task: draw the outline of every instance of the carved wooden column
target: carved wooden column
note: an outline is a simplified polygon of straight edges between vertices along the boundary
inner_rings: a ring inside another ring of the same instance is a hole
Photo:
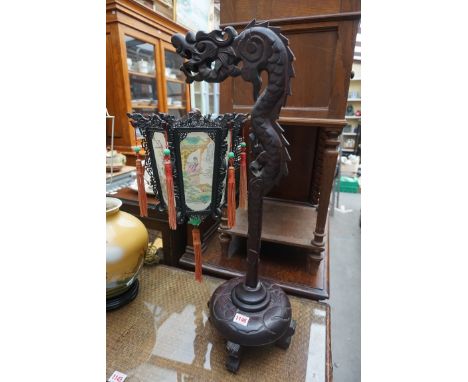
[[[319,134],[317,143],[316,148],[316,155],[313,173],[312,178],[312,203],[317,206],[319,202],[320,192],[321,177],[323,164],[323,156],[325,141],[325,134]]]
[[[338,156],[338,148],[339,142],[338,138],[342,129],[337,129],[327,128],[319,133],[323,135],[324,143],[323,158],[321,178],[321,182],[319,203],[317,209],[317,217],[316,226],[313,239],[312,244],[318,247],[325,247],[325,242],[324,238],[331,192],[335,173]]]

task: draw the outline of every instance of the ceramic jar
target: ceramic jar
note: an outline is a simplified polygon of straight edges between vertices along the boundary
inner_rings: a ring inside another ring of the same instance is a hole
[[[145,254],[148,247],[148,233],[143,223],[137,218],[130,214],[119,210],[122,204],[120,199],[106,197],[106,298],[109,299],[124,293],[131,288],[136,279],[143,264]]]

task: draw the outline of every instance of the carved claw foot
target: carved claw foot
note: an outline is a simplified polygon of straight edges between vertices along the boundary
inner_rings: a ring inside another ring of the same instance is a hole
[[[275,345],[283,349],[288,349],[291,343],[292,336],[294,335],[296,327],[296,322],[295,320],[291,320],[290,325],[288,329],[284,335],[280,339],[276,341]]]
[[[235,373],[238,371],[240,364],[240,359],[242,351],[242,349],[240,345],[232,342],[231,341],[227,341],[226,345],[226,349],[228,353],[228,358],[226,362],[226,367],[228,371]]]

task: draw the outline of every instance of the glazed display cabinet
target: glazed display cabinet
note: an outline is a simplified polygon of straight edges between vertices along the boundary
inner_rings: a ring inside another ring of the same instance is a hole
[[[134,165],[135,157],[131,147],[137,144],[140,137],[135,134],[135,130],[130,124],[127,113],[137,112],[145,114],[156,112],[168,113],[179,118],[186,114],[190,109],[190,90],[182,73],[179,69],[183,62],[182,58],[176,54],[170,42],[171,37],[175,32],[184,34],[188,31],[171,20],[132,0],[108,0],[107,4],[106,19],[106,105],[110,114],[115,116],[114,149],[126,155],[128,164]],[[111,130],[108,125],[107,136],[107,143],[110,144]]]

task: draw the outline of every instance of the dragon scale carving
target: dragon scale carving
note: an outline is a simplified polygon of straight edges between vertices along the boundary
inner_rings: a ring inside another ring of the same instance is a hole
[[[201,32],[196,33],[190,32],[183,36],[179,34],[172,37],[172,43],[179,54],[188,60],[181,68],[185,75],[188,83],[195,81],[220,82],[230,76],[235,77],[241,75],[243,79],[253,84],[253,97],[255,102],[251,115],[251,147],[255,158],[250,164],[250,171],[257,178],[262,178],[263,196],[288,173],[287,162],[291,160],[287,148],[289,144],[282,134],[283,130],[277,121],[281,108],[290,94],[290,78],[294,76],[293,62],[294,56],[288,46],[288,40],[280,33],[280,28],[269,26],[268,22],[257,23],[253,19],[239,35],[233,27],[227,27],[222,30],[215,30],[209,33]],[[268,83],[264,91],[259,95],[262,85],[261,71],[268,72]]]

